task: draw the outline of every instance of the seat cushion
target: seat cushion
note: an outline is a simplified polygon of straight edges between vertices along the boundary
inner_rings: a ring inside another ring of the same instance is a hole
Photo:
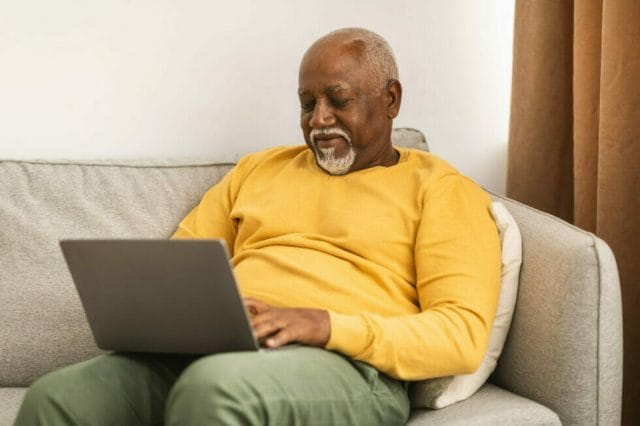
[[[27,388],[22,387],[8,388],[0,387],[0,426],[8,426],[12,425],[23,398],[26,392]]]
[[[412,410],[408,425],[412,426],[433,425],[489,426],[502,425],[561,425],[559,418],[554,412],[544,406],[533,401],[509,392],[490,383],[486,383],[478,392],[468,399],[438,410],[426,409],[418,409]]]
[[[487,382],[472,398],[439,410],[422,409],[412,410],[408,425],[412,426],[429,425],[515,425],[557,425],[561,424],[556,414],[547,408],[537,403],[504,390]],[[27,388],[0,388],[0,426],[7,426],[12,425]]]

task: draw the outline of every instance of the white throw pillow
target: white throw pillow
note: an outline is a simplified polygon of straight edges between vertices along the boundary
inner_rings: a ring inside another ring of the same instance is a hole
[[[504,205],[499,202],[492,202],[491,211],[499,231],[502,250],[502,262],[501,287],[495,319],[492,327],[487,351],[479,369],[472,374],[444,377],[420,381],[412,384],[411,393],[411,402],[413,407],[442,408],[472,396],[486,381],[495,368],[499,356],[503,348],[511,322],[515,306],[518,287],[520,267],[522,260],[522,250],[521,235],[517,224]]]

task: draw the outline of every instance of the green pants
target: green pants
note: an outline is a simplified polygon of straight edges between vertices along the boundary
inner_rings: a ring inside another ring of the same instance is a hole
[[[408,421],[409,405],[405,384],[392,379],[367,365],[321,349],[299,346],[292,346],[272,351],[227,353],[197,358],[177,355],[109,354],[58,370],[39,379],[30,388],[21,406],[15,425],[147,425],[158,424],[179,425],[400,425]]]

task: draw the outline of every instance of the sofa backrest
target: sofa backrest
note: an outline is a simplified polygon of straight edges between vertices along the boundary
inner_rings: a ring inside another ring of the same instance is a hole
[[[56,368],[86,359],[99,353],[91,334],[80,302],[58,245],[58,240],[74,238],[167,238],[172,234],[180,220],[194,207],[206,190],[221,178],[233,165],[228,163],[177,160],[161,161],[0,161],[0,387],[27,386],[39,376]],[[427,149],[423,134],[413,129],[395,129],[392,136],[394,143]]]
[[[85,359],[98,353],[58,244],[59,239],[74,238],[165,238],[171,235],[180,219],[194,206],[205,191],[232,167],[228,164],[208,164],[200,162],[152,162],[130,161],[108,162],[64,162],[0,161],[0,386],[26,386],[39,376],[56,368]]]

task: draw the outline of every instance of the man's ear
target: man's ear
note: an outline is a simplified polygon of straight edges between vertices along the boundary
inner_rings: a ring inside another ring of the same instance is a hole
[[[386,91],[387,113],[389,119],[394,119],[398,115],[400,108],[401,104],[402,92],[402,88],[401,84],[398,80],[394,79],[389,81],[387,85]]]

